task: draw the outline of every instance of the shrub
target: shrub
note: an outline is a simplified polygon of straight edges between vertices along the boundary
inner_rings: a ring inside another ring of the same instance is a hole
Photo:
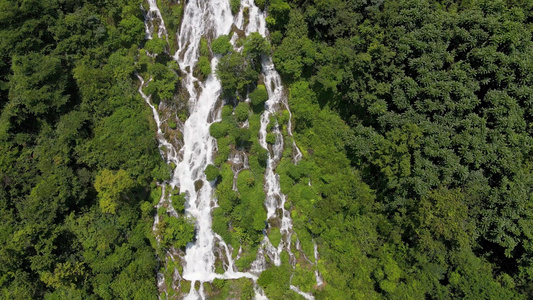
[[[251,147],[250,139],[251,137],[251,133],[249,129],[245,128],[239,128],[235,133],[235,141],[238,146],[248,149]]]
[[[238,13],[240,6],[240,0],[230,0],[230,6],[231,10],[234,15]]]
[[[210,53],[206,38],[202,36],[200,40],[200,45],[199,49],[200,55],[201,56],[209,57]]]
[[[273,246],[277,248],[282,239],[282,235],[279,228],[277,227],[272,227],[269,235],[269,239]]]
[[[140,209],[141,207],[142,217],[145,218],[151,218],[155,210],[154,206],[150,202],[146,201],[142,201],[141,204]]]
[[[239,174],[237,178],[237,187],[240,193],[245,193],[250,190],[249,189],[255,185],[255,179],[253,176],[252,172],[249,171],[251,170],[244,170],[239,173]]]
[[[153,38],[147,41],[144,48],[149,52],[155,54],[162,54],[164,51],[166,44],[167,43],[163,40],[156,37]]]
[[[268,94],[265,86],[260,84],[257,87],[253,92],[249,94],[249,97],[251,101],[254,112],[258,113],[262,111],[264,107],[264,103],[268,100]]]
[[[267,143],[270,144],[275,144],[276,140],[276,135],[273,133],[267,133],[266,140]]]
[[[222,109],[222,118],[223,120],[227,120],[227,119],[232,117],[233,111],[233,107],[230,105],[225,105]]]
[[[254,0],[255,4],[262,10],[264,10],[266,2],[266,0]]]
[[[261,147],[261,150],[259,150],[257,155],[257,159],[261,167],[266,167],[269,155],[269,151]]]
[[[177,248],[184,248],[188,242],[191,242],[194,238],[194,229],[195,231],[194,221],[188,218],[182,217],[173,217],[165,216],[161,222],[159,223],[158,228],[162,234],[162,245],[166,248],[172,245]]]
[[[221,138],[227,135],[229,130],[228,126],[224,123],[212,123],[210,127],[210,135],[217,139]]]
[[[262,53],[266,55],[270,53],[271,47],[270,43],[260,34],[255,32],[249,35],[244,42],[244,46],[243,53],[248,56],[254,59],[259,59]]]
[[[218,54],[225,54],[230,52],[234,49],[230,43],[230,39],[229,35],[221,35],[212,42],[211,47],[213,53]]]
[[[244,102],[242,102],[238,104],[235,110],[235,117],[238,122],[243,122],[247,120],[249,115],[249,107],[248,103]]]
[[[207,180],[211,182],[211,181],[215,180],[219,177],[220,173],[218,168],[215,166],[211,164],[206,167],[205,172]]]
[[[214,163],[218,166],[219,166],[226,161],[230,152],[230,148],[229,146],[231,138],[227,137],[217,139],[218,146],[218,150]]]
[[[240,53],[232,52],[221,58],[216,68],[216,74],[220,81],[222,86],[224,98],[233,98],[237,92],[243,94],[249,85],[257,81],[259,74],[259,72],[253,69],[250,63]]]
[[[240,259],[235,262],[235,266],[241,271],[245,270],[244,269],[249,267],[251,263],[255,260],[257,254],[257,250],[256,248],[252,248],[247,252],[244,253]]]
[[[184,192],[179,194],[177,192],[176,194],[172,194],[170,197],[172,205],[177,212],[183,212],[185,208],[186,197]]]
[[[209,60],[208,57],[204,56],[201,56],[199,59],[198,64],[198,68],[201,75],[205,77],[209,76],[211,73],[211,65]]]

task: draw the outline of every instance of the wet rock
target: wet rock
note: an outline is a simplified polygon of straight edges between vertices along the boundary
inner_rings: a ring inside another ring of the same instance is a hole
[[[196,180],[194,184],[195,188],[195,191],[198,192],[203,186],[203,181],[199,179],[200,180]]]

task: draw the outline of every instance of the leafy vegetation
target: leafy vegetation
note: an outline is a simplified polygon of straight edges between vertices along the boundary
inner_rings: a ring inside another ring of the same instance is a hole
[[[157,298],[155,242],[151,229],[153,218],[151,205],[145,201],[149,197],[155,173],[158,180],[167,176],[166,168],[159,155],[150,112],[137,93],[134,62],[138,59],[138,47],[144,39],[144,23],[139,1],[108,1],[95,5],[86,1],[37,1],[22,3],[1,0],[0,29],[0,151],[0,216],[0,291],[2,299],[153,299]],[[168,99],[175,91],[176,75],[164,65],[149,66],[155,80],[148,88],[161,99]],[[163,53],[164,42],[155,39],[146,46],[154,53]]]
[[[217,185],[216,194],[219,205],[213,212],[213,230],[223,237],[225,241],[229,243],[237,250],[241,244],[245,250],[243,257],[235,263],[241,269],[249,266],[255,258],[255,251],[262,237],[262,231],[265,226],[266,212],[263,207],[264,194],[263,189],[263,175],[265,171],[264,156],[258,155],[258,151],[264,150],[259,144],[257,138],[260,125],[260,115],[255,114],[249,115],[249,105],[243,101],[237,105],[233,114],[231,114],[231,106],[227,105],[223,108],[222,119],[221,123],[213,123],[210,129],[213,134],[213,128],[224,127],[225,131],[216,136],[218,143],[219,151],[215,160],[219,162],[221,179]],[[233,191],[234,177],[231,165],[227,161],[230,147],[242,151],[249,151],[250,158],[249,162],[250,168],[240,171],[237,178],[237,191]],[[249,129],[238,127],[238,119],[243,120],[249,119]],[[243,108],[243,113],[238,113],[239,106]]]
[[[235,267],[244,271],[255,258],[265,229],[274,247],[284,238],[278,224],[265,224],[263,179],[269,152],[258,144],[259,118],[269,97],[261,75],[261,60],[270,55],[284,82],[291,111],[272,114],[265,138],[269,146],[284,138],[283,158],[275,168],[293,223],[292,245],[300,242],[293,267],[285,250],[281,255],[281,265],[267,268],[256,281],[270,299],[297,299],[292,284],[320,299],[445,299],[449,298],[528,299],[533,297],[532,131],[533,123],[532,5],[528,1],[478,0],[323,1],[257,0],[256,4],[267,13],[268,40],[256,33],[238,39],[236,52],[225,34],[210,43],[206,37],[200,39],[198,64],[193,71],[202,81],[212,73],[211,58],[220,57],[215,73],[223,87],[222,121],[211,125],[210,134],[218,140],[214,164],[205,168],[206,178],[215,183],[218,206],[213,211],[213,230],[235,249],[243,249]],[[176,34],[146,40],[140,1],[24,1],[0,0],[0,225],[0,294],[7,299],[156,299],[156,254],[171,248],[182,249],[194,239],[194,221],[183,217],[186,195],[174,190],[165,192],[179,217],[171,217],[166,207],[154,210],[164,191],[154,183],[168,179],[171,169],[160,158],[151,112],[137,93],[137,73],[147,80],[143,90],[157,106],[163,101],[171,107],[180,105],[180,69],[168,54],[176,51]],[[213,299],[252,298],[253,281],[243,278],[236,280],[217,280],[203,285]],[[185,3],[159,0],[158,4],[169,32],[177,32]],[[250,165],[235,176],[227,157],[246,154]],[[162,240],[157,244],[152,229],[154,213],[160,217],[156,230]],[[171,262],[162,272],[169,279],[180,262]],[[302,159],[295,165],[293,141],[302,152]],[[239,11],[240,0],[229,1],[233,15]],[[316,286],[314,268],[318,269],[325,283]],[[317,244],[320,258],[315,262],[313,242]],[[169,129],[177,130],[176,120],[168,120]],[[190,282],[182,282],[182,291],[190,290]]]
[[[233,51],[233,47],[230,43],[230,36],[228,35],[221,35],[214,40],[211,45],[211,48],[214,54],[226,54]]]
[[[265,103],[268,99],[268,94],[264,85],[260,84],[259,84],[255,90],[249,94],[249,96],[252,106],[253,110],[257,113],[262,111],[264,109],[264,105]]]
[[[318,242],[322,261],[319,266],[327,285],[314,294],[321,298],[432,298],[463,297],[509,299],[527,298],[531,296],[530,273],[530,197],[525,186],[531,186],[529,164],[531,136],[529,95],[531,36],[528,4],[499,1],[390,1],[353,4],[341,0],[306,4],[271,1],[268,9],[275,64],[291,92],[289,100],[294,119],[295,138],[305,157],[297,166],[290,164],[290,154],[279,167],[282,189],[290,201],[295,230],[301,238],[307,232]]]

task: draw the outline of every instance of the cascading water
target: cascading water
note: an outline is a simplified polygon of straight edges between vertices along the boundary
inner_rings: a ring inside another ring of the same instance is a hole
[[[215,236],[211,228],[211,211],[214,205],[213,196],[213,187],[206,179],[204,173],[206,166],[212,162],[213,153],[216,148],[216,140],[209,135],[209,120],[221,91],[220,82],[212,75],[208,76],[206,82],[201,84],[201,91],[197,92],[196,85],[200,82],[193,76],[193,69],[198,59],[200,39],[204,35],[218,36],[229,32],[233,20],[228,2],[220,0],[208,1],[192,0],[187,3],[181,28],[178,39],[179,47],[175,57],[180,67],[185,73],[184,83],[190,96],[190,115],[184,125],[183,134],[184,144],[181,150],[183,159],[177,164],[171,185],[178,185],[181,192],[187,194],[186,212],[196,220],[196,241],[187,245],[183,274],[183,278],[192,282],[190,293],[186,299],[205,299],[202,284],[197,292],[194,287],[195,282],[205,282],[212,281],[216,276],[214,269],[215,257],[214,253],[215,241]],[[217,63],[217,58],[213,58],[210,64],[214,67]]]
[[[230,249],[219,236],[212,231],[212,209],[217,205],[213,195],[213,183],[208,182],[204,173],[207,165],[213,162],[213,153],[216,149],[216,140],[208,134],[210,125],[219,118],[218,104],[221,87],[219,80],[211,73],[203,83],[194,76],[193,71],[199,57],[199,46],[202,35],[212,39],[230,32],[233,25],[244,32],[246,36],[255,31],[266,37],[267,33],[265,15],[251,0],[243,0],[238,14],[234,18],[231,12],[228,0],[189,0],[186,4],[181,27],[177,37],[178,49],[174,56],[182,72],[182,82],[189,95],[189,117],[182,126],[183,144],[179,151],[169,142],[165,138],[161,128],[161,121],[156,107],[151,104],[149,96],[142,93],[144,82],[140,75],[141,85],[139,91],[152,110],[158,131],[157,137],[160,144],[160,149],[165,149],[164,158],[176,165],[172,178],[169,184],[171,188],[177,188],[186,195],[186,213],[196,221],[196,238],[194,243],[188,243],[182,262],[184,263],[182,275],[175,269],[175,278],[183,279],[191,282],[191,290],[185,299],[205,299],[202,282],[212,282],[215,278],[230,279],[246,277],[256,281],[258,276],[267,267],[265,253],[276,266],[281,264],[280,254],[284,250],[288,252],[290,263],[295,266],[295,257],[291,250],[292,222],[289,211],[285,209],[286,196],[281,193],[279,177],[274,170],[281,159],[284,146],[284,138],[279,126],[275,126],[273,132],[276,136],[276,143],[269,149],[266,142],[267,128],[271,115],[284,108],[289,109],[280,78],[274,67],[270,57],[262,57],[262,71],[269,98],[265,105],[265,110],[261,117],[259,140],[261,146],[269,151],[265,174],[265,182],[267,221],[277,216],[281,221],[280,233],[284,236],[276,249],[265,235],[256,259],[251,266],[250,272],[236,272]],[[146,16],[146,26],[147,38],[151,38],[157,24],[159,37],[168,35],[155,0],[148,0],[150,9]],[[247,154],[237,152],[229,159],[247,169]],[[216,274],[214,266],[217,256],[225,256],[225,274]],[[297,164],[302,155],[293,141],[293,162]],[[291,289],[308,299],[313,299],[312,295],[301,291],[296,287],[291,285]],[[256,284],[254,288],[256,299],[267,299]],[[288,136],[292,136],[291,125],[292,115],[289,110]],[[211,62],[213,71],[219,61],[216,55]],[[243,13],[245,6],[248,11],[248,21],[246,26]],[[238,37],[234,32],[231,42],[234,46]],[[165,185],[159,206],[165,201]],[[169,212],[173,215],[177,215],[170,205]],[[195,288],[195,282],[200,282],[200,289]],[[161,285],[160,274],[158,274],[158,285]],[[159,221],[156,215],[154,229]]]
[[[148,0],[149,8],[145,15],[145,24],[146,38],[151,39],[153,34],[154,28],[157,24],[158,30],[157,34],[160,39],[163,36],[167,37],[167,30],[159,8],[157,7],[156,0]]]

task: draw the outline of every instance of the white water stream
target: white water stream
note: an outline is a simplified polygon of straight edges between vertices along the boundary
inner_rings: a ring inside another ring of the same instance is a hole
[[[158,30],[157,34],[160,39],[163,36],[167,37],[167,30],[159,8],[157,7],[156,0],[147,0],[149,5],[149,9],[146,13],[145,18],[145,25],[146,39],[152,39],[153,32],[157,22]]]
[[[297,262],[291,250],[292,222],[289,211],[285,210],[286,195],[281,194],[279,176],[274,171],[281,158],[284,146],[284,140],[279,126],[275,126],[273,132],[276,136],[276,143],[269,149],[266,141],[267,127],[271,115],[281,110],[289,108],[280,77],[276,71],[270,57],[262,57],[262,71],[269,98],[265,105],[265,110],[261,117],[259,140],[261,146],[270,151],[265,174],[265,183],[267,220],[278,217],[281,222],[280,231],[283,237],[278,247],[274,247],[265,234],[256,258],[249,272],[236,272],[230,249],[219,236],[212,231],[212,210],[216,205],[213,184],[207,181],[204,172],[207,165],[213,162],[213,154],[216,149],[216,140],[209,135],[209,126],[220,118],[217,110],[221,86],[219,81],[212,73],[203,83],[193,76],[193,70],[198,60],[200,39],[204,36],[213,39],[221,35],[230,33],[233,24],[247,35],[256,31],[266,38],[267,32],[264,12],[260,11],[251,0],[242,0],[240,12],[234,17],[231,13],[228,0],[189,0],[186,5],[181,27],[177,37],[178,49],[174,57],[183,73],[182,81],[189,94],[189,105],[190,115],[183,125],[183,145],[179,151],[165,138],[161,129],[161,122],[157,109],[150,101],[150,97],[141,92],[145,81],[139,76],[141,83],[139,91],[152,110],[158,128],[157,137],[161,149],[165,149],[164,158],[176,165],[172,178],[169,184],[172,188],[179,188],[180,192],[186,194],[186,213],[196,221],[196,240],[187,245],[183,261],[183,274],[176,273],[174,277],[191,281],[191,290],[185,299],[206,299],[202,282],[212,282],[215,278],[230,279],[246,277],[256,281],[258,276],[267,267],[266,254],[275,265],[281,265],[280,254],[285,249],[289,254],[289,261],[294,266]],[[167,36],[167,31],[155,0],[148,0],[150,9],[146,16],[146,28],[147,38],[151,38],[154,30],[154,23],[158,24],[158,37]],[[215,250],[218,246],[218,252],[226,256],[225,274],[215,274]],[[294,164],[303,156],[293,141]],[[256,299],[267,299],[257,284],[254,288]],[[291,285],[291,289],[308,299],[314,299],[311,294],[301,292],[299,288]],[[244,25],[243,7],[248,7],[248,25]],[[288,135],[292,137],[291,122],[292,116],[289,111]],[[229,159],[243,161],[246,168],[247,156],[235,157]],[[218,62],[216,55],[211,62],[213,72]],[[165,200],[165,190],[163,184],[163,193],[158,209]],[[158,273],[158,285],[162,285],[162,276]],[[234,34],[231,40],[234,45],[238,37]],[[195,288],[195,282],[200,282],[200,289]],[[169,211],[172,215],[177,215],[170,206]],[[158,221],[157,215],[153,226],[156,228]]]

